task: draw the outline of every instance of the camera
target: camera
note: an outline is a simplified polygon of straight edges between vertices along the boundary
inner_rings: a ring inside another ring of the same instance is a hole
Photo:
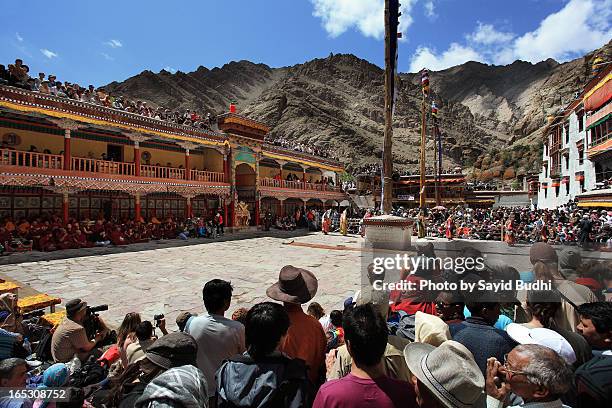
[[[89,339],[93,339],[98,331],[102,330],[101,329],[97,313],[103,311],[107,311],[110,307],[106,304],[96,306],[87,306],[86,311],[86,316],[84,320],[83,325],[86,330],[87,336]]]
[[[163,314],[155,314],[153,318],[155,322],[155,326],[158,327],[159,327],[160,321],[165,318],[165,315]]]

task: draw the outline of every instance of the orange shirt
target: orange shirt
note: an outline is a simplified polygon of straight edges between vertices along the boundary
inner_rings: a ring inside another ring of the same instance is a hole
[[[290,318],[290,326],[284,344],[282,344],[280,350],[293,358],[299,358],[305,361],[308,367],[308,375],[313,384],[318,384],[320,370],[324,364],[326,343],[326,338],[322,327],[318,320],[311,316],[304,313],[300,305],[289,304],[285,304],[285,308]]]

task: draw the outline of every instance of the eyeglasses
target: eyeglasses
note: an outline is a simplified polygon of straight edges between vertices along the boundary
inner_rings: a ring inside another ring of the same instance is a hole
[[[519,371],[511,369],[508,365],[508,354],[507,352],[504,356],[504,362],[503,366],[505,371],[512,374],[513,375],[529,375],[530,373],[523,371]]]

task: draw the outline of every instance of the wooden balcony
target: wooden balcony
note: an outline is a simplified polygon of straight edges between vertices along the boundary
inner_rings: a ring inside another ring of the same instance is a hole
[[[341,187],[332,186],[327,184],[307,183],[309,182],[294,181],[278,180],[271,178],[260,178],[260,186],[265,187],[279,188],[286,189],[303,190],[320,191],[341,192]]]
[[[101,160],[86,158],[72,157],[72,170],[76,171],[92,173],[111,174],[131,176],[135,176],[135,167],[134,163],[115,162],[111,161]]]
[[[63,156],[59,155],[20,151],[9,149],[0,149],[0,165],[6,165],[52,169],[63,169],[64,164],[64,160]]]
[[[185,169],[161,166],[145,165],[140,165],[140,175],[137,177],[135,164],[131,162],[119,162],[77,157],[71,157],[71,171],[96,175],[126,176],[133,179],[141,177],[146,178],[168,180],[187,180]],[[0,166],[12,166],[43,170],[46,169],[64,171],[64,157],[59,155],[20,151],[8,149],[0,149]],[[190,170],[190,180],[205,183],[226,183],[224,173],[196,170]]]

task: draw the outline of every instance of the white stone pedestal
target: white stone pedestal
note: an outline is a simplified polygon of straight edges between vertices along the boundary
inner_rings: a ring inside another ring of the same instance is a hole
[[[388,215],[383,215],[362,220],[365,230],[366,246],[378,249],[387,249],[392,250],[405,251],[410,249],[412,230],[413,230],[414,220],[410,218],[406,218]]]

